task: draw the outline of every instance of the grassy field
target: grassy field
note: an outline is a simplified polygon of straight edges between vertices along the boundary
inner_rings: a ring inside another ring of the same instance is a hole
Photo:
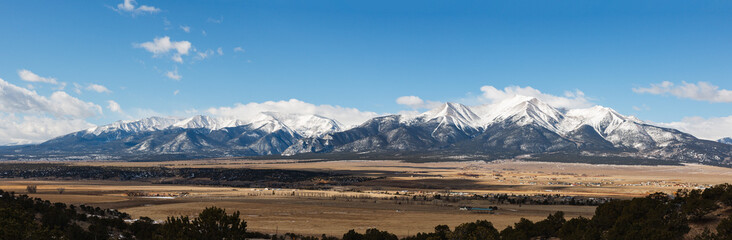
[[[623,198],[638,197],[659,191],[671,193],[681,188],[703,187],[731,181],[732,177],[732,169],[720,167],[691,164],[680,166],[599,165],[572,163],[561,163],[506,161],[482,162],[483,161],[454,162],[411,163],[385,160],[379,161],[325,161],[305,162],[289,160],[198,160],[194,161],[151,162],[79,162],[73,164],[99,166],[125,166],[129,167],[154,166],[189,168],[201,167],[228,168],[284,169],[298,170],[342,172],[351,175],[359,175],[385,178],[362,183],[366,189],[377,188],[397,190],[403,188],[414,189],[449,190],[482,193],[493,193],[500,192],[522,194],[555,193],[566,195],[599,196],[609,196]],[[360,186],[350,186],[356,188]]]
[[[38,185],[38,193],[30,195],[53,201],[118,209],[135,217],[147,216],[160,221],[171,215],[194,215],[207,206],[217,206],[232,211],[240,211],[252,230],[270,233],[291,232],[316,235],[323,234],[340,235],[350,229],[363,230],[374,227],[404,236],[422,231],[430,231],[435,225],[446,224],[453,227],[461,223],[484,219],[491,221],[500,229],[513,224],[522,217],[539,220],[556,211],[564,211],[568,217],[591,216],[595,209],[591,206],[547,205],[498,205],[499,209],[495,214],[480,214],[457,210],[461,205],[488,206],[486,202],[479,200],[448,202],[391,200],[399,192],[430,194],[469,193],[554,194],[625,198],[636,197],[659,191],[671,193],[680,188],[691,188],[727,182],[732,178],[732,169],[698,165],[674,166],[627,166],[505,161],[489,163],[479,162],[407,163],[396,161],[340,161],[322,162],[222,160],[200,160],[167,162],[78,162],[74,165],[142,167],[201,168],[211,167],[216,168],[294,169],[298,170],[338,172],[351,175],[381,177],[375,180],[323,190],[244,188],[175,185],[136,181],[46,179],[0,179],[0,189],[24,193],[27,185]],[[59,195],[58,188],[64,188],[64,193]]]
[[[147,216],[157,220],[164,220],[166,216],[179,215],[194,215],[209,206],[217,206],[232,211],[240,211],[252,230],[270,233],[294,232],[304,234],[341,234],[350,229],[363,230],[376,227],[401,235],[431,230],[435,225],[446,224],[453,227],[461,223],[483,219],[491,220],[497,226],[505,227],[512,224],[523,217],[533,220],[539,220],[556,211],[565,211],[568,216],[591,216],[594,210],[593,206],[521,205],[500,205],[496,214],[478,214],[458,210],[458,204],[435,204],[428,202],[410,203],[379,199],[383,194],[371,194],[375,198],[363,199],[356,198],[357,193],[337,193],[326,191],[240,189],[217,187],[157,185],[144,183],[104,181],[39,181],[14,179],[1,181],[0,188],[23,193],[27,185],[38,185],[38,193],[29,195],[55,202],[62,202],[72,204],[83,204],[116,209],[130,214],[134,217]],[[189,192],[188,196],[171,198],[163,197],[129,197],[124,194],[129,191],[141,191],[162,195]],[[482,206],[480,201],[470,202],[462,201],[463,205]],[[290,196],[293,191],[311,196]],[[63,194],[58,193],[57,188],[66,188]]]

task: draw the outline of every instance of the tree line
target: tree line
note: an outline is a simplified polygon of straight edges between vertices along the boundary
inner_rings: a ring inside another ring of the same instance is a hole
[[[732,208],[732,184],[721,184],[702,190],[680,190],[673,195],[656,193],[640,198],[612,201],[599,205],[591,218],[581,217],[566,219],[561,211],[551,214],[544,220],[534,222],[523,218],[518,222],[499,231],[491,222],[483,220],[461,224],[452,229],[445,225],[436,226],[433,231],[404,237],[400,240],[467,240],[491,239],[519,240],[556,238],[569,240],[578,239],[682,239],[690,230],[690,223],[719,219],[719,224],[696,235],[693,239],[722,240],[732,239],[732,216],[728,216]],[[187,216],[169,217],[160,224],[146,217],[131,221],[129,215],[114,210],[82,205],[78,206],[56,203],[0,190],[0,239],[215,239],[239,239],[254,238],[288,240],[399,240],[395,234],[376,229],[369,229],[362,233],[351,230],[340,236],[305,236],[292,233],[281,235],[271,235],[248,231],[246,222],[240,218],[240,212],[227,213],[224,209],[209,207],[193,218]]]

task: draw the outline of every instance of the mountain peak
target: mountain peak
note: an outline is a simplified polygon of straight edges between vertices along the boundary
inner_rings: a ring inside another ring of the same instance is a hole
[[[255,117],[253,121],[254,123],[264,121],[276,121],[288,127],[302,136],[311,137],[321,136],[331,132],[341,131],[343,127],[338,121],[318,115],[312,114],[292,114],[273,112],[262,112]]]
[[[172,127],[189,128],[204,128],[208,129],[215,130],[228,127],[235,127],[243,124],[243,122],[232,119],[218,118],[202,115],[197,115],[192,117],[187,118],[172,125]]]
[[[584,125],[588,125],[594,128],[599,133],[603,135],[609,134],[616,129],[620,128],[623,123],[630,122],[637,122],[634,118],[628,117],[621,114],[612,109],[598,105],[589,108],[579,109],[574,109],[567,111],[566,116],[572,119],[574,121],[568,121],[567,128],[575,128]]]
[[[498,122],[503,122],[507,121],[516,123],[520,125],[532,124],[536,124],[551,130],[556,130],[556,126],[564,118],[563,114],[553,107],[535,97],[519,95],[494,103],[482,106],[483,112],[481,116],[484,124],[489,125]]]
[[[480,121],[480,117],[473,112],[470,108],[462,104],[447,102],[436,108],[421,114],[416,118],[422,121],[438,121],[441,126],[446,124],[453,125],[459,129],[463,130],[472,129],[476,129],[479,121]]]
[[[478,120],[479,118],[470,108],[462,104],[448,102],[443,104],[439,107],[426,112],[421,115],[429,119],[433,119],[441,117],[452,117],[467,120],[465,121],[472,122]]]
[[[732,138],[730,137],[724,137],[726,138],[722,138],[718,140],[716,141],[718,142],[728,144],[732,144]]]

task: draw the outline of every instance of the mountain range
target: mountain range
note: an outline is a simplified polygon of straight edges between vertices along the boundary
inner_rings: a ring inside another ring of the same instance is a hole
[[[0,148],[0,159],[156,159],[278,155],[282,157],[347,155],[354,156],[404,157],[454,159],[538,158],[560,154],[568,160],[586,158],[648,159],[672,162],[699,163],[732,166],[732,145],[700,139],[677,130],[652,125],[630,116],[625,116],[609,108],[598,106],[582,109],[563,110],[555,108],[534,97],[516,96],[496,103],[471,107],[455,103],[446,103],[432,110],[419,114],[387,115],[373,118],[357,126],[347,127],[333,119],[316,115],[301,115],[265,112],[246,120],[196,116],[189,118],[152,117],[136,121],[121,121],[61,136],[40,144]]]

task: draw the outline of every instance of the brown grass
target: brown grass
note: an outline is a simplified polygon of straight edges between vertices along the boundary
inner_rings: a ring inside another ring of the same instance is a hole
[[[555,193],[566,195],[607,196],[626,198],[642,196],[657,191],[672,193],[678,189],[723,183],[732,179],[732,169],[698,165],[674,166],[626,166],[504,161],[491,163],[477,162],[409,163],[394,161],[349,161],[319,162],[232,160],[199,160],[186,161],[143,163],[117,162],[80,162],[72,164],[100,166],[144,166],[288,169],[343,172],[349,174],[384,178],[342,188],[361,192],[314,191],[286,189],[275,191],[258,189],[202,186],[158,185],[145,182],[93,181],[63,181],[8,179],[0,180],[0,189],[24,193],[26,185],[38,185],[38,193],[30,195],[48,200],[76,204],[88,204],[105,208],[113,208],[130,213],[133,217],[146,216],[161,220],[173,215],[194,215],[207,206],[223,207],[230,211],[240,211],[252,230],[273,233],[293,232],[313,235],[326,234],[339,236],[350,229],[361,231],[373,227],[393,232],[401,236],[422,231],[431,231],[434,226],[444,223],[452,227],[461,223],[484,219],[491,221],[500,229],[513,224],[522,217],[539,221],[555,211],[564,211],[568,217],[591,216],[595,207],[577,206],[500,205],[497,214],[476,214],[458,210],[458,205],[485,206],[485,202],[440,203],[407,203],[381,199],[394,196],[396,190],[431,193],[453,192],[530,194]],[[131,191],[153,194],[179,194],[187,191],[187,196],[168,199],[129,197],[124,193]],[[59,186],[66,189],[65,194],[57,194]],[[373,199],[356,199],[357,196],[369,196]],[[293,191],[307,194],[291,195]],[[559,182],[575,185],[555,185]]]

